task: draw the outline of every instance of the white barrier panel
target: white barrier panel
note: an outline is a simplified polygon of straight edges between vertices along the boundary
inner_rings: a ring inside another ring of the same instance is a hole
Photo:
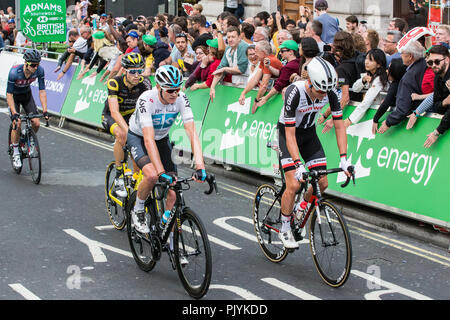
[[[7,84],[9,72],[12,66],[19,64],[23,64],[24,62],[22,55],[12,52],[2,51],[0,54],[0,97],[6,99],[6,94]]]

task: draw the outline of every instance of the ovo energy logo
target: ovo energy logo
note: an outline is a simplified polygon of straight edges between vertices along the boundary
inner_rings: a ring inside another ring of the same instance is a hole
[[[389,147],[375,144],[374,141],[376,137],[372,132],[372,120],[368,120],[351,126],[347,129],[347,135],[357,138],[356,150],[349,155],[349,161],[355,165],[356,174],[356,178],[362,178],[370,176],[374,167],[385,169],[396,175],[407,175],[413,184],[422,184],[426,187],[439,163],[440,157],[433,158],[433,156],[399,149],[394,147]],[[344,173],[339,173],[337,179],[337,184],[346,180]],[[396,141],[391,141],[394,145]],[[362,164],[365,163],[367,167]]]

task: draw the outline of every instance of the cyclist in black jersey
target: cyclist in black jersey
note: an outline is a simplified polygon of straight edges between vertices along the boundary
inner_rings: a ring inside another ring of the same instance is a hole
[[[306,172],[305,165],[310,170],[319,170],[326,169],[326,157],[320,141],[316,133],[315,125],[321,109],[329,103],[331,108],[335,127],[338,147],[341,158],[341,167],[347,176],[351,176],[348,170],[350,164],[346,157],[347,147],[347,140],[346,129],[342,120],[342,111],[335,90],[337,83],[337,75],[333,66],[322,58],[315,56],[307,66],[308,81],[298,81],[290,85],[286,90],[284,107],[282,109],[278,125],[280,160],[286,180],[286,189],[283,194],[281,202],[282,226],[279,235],[280,239],[286,248],[295,248],[299,246],[292,234],[290,223],[296,193],[299,189],[302,181],[302,174]],[[311,196],[313,191],[311,187],[305,192],[304,199],[300,205],[303,210],[307,210],[307,203]],[[322,176],[319,182],[320,190],[324,191],[328,185],[327,176]],[[299,153],[304,160],[305,164],[300,161]]]
[[[143,57],[137,53],[130,53],[123,56],[121,63],[126,72],[125,74],[111,79],[107,82],[108,94],[108,98],[105,102],[105,106],[102,115],[102,123],[105,129],[115,137],[114,152],[116,171],[115,191],[118,197],[126,197],[127,193],[124,185],[123,176],[123,170],[121,162],[124,159],[123,148],[126,144],[129,120],[136,107],[137,100],[142,93],[152,88],[150,81],[141,75],[144,71],[145,63]],[[133,168],[137,171],[137,167],[133,160]]]
[[[39,94],[44,116],[48,121],[47,104],[47,97],[45,89],[44,69],[40,66],[41,56],[37,50],[33,49],[28,49],[23,56],[25,63],[20,65],[16,65],[11,68],[8,77],[6,100],[10,111],[11,120],[16,129],[11,132],[11,140],[13,148],[13,163],[14,167],[19,168],[22,166],[18,143],[19,142],[21,123],[19,116],[22,107],[25,113],[30,114],[38,114],[35,102],[33,98],[30,86],[36,79],[38,80]],[[32,120],[33,131],[37,132],[41,123],[37,117]]]

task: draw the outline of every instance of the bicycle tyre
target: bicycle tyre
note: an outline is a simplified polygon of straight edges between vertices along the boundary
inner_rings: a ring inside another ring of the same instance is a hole
[[[135,230],[132,222],[131,213],[136,201],[137,191],[134,191],[131,195],[126,208],[126,215],[127,235],[129,242],[130,248],[134,259],[140,269],[147,272],[151,271],[155,266],[157,262],[152,259],[152,253],[150,241],[148,238],[143,239],[144,235],[140,236]],[[154,214],[151,214],[152,210],[150,210],[150,214],[152,221],[153,224]]]
[[[115,229],[119,230],[123,230],[126,224],[126,216],[125,210],[126,206],[126,202],[127,201],[123,200],[123,206],[117,203],[110,197],[109,192],[114,186],[114,181],[116,173],[115,170],[115,163],[113,160],[107,167],[105,178],[105,202],[109,220]]]
[[[202,298],[207,292],[210,285],[212,274],[212,259],[210,246],[206,230],[198,215],[189,208],[185,208],[180,220],[180,229],[174,231],[174,253],[176,266],[179,277],[185,289],[191,297],[198,299]],[[180,261],[181,256],[189,263],[183,265]],[[196,261],[203,252],[205,257],[200,261]],[[197,274],[198,278],[194,279],[190,274]]]
[[[346,223],[340,211],[330,201],[322,200],[320,207],[320,213],[322,230],[320,230],[317,217],[317,208],[315,208],[310,221],[310,231],[309,235],[310,241],[310,247],[314,263],[319,274],[323,281],[328,285],[336,288],[342,286],[347,280],[351,271],[352,261],[352,248],[350,234]],[[338,244],[329,242],[335,238],[338,242]],[[329,253],[330,249],[337,249]],[[323,242],[323,237],[325,237],[325,245]],[[326,219],[328,214],[330,220]],[[333,228],[334,236],[331,231]]]
[[[264,254],[271,262],[278,263],[284,260],[288,254],[288,250],[283,245],[278,236],[279,231],[281,228],[281,216],[280,209],[274,206],[277,205],[281,207],[281,196],[279,196],[277,188],[271,184],[263,184],[257,189],[253,203],[253,221],[258,243]],[[269,223],[265,223],[266,218],[269,218]]]
[[[8,134],[8,152],[10,159],[11,165],[13,169],[14,172],[19,175],[21,173],[23,165],[23,162],[22,163],[22,166],[19,168],[15,168],[13,164],[13,153],[14,153],[11,140],[12,124],[10,124]],[[23,157],[21,151],[20,152],[21,156],[21,160],[22,162],[23,160]]]
[[[36,134],[33,129],[29,131],[27,146],[28,159],[29,167],[32,179],[35,184],[39,184],[41,179],[42,168],[41,163],[41,154],[38,139]],[[33,154],[30,147],[32,140],[34,143],[34,147]]]

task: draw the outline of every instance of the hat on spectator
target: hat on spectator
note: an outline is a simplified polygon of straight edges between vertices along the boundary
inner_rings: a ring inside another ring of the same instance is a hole
[[[139,39],[139,36],[137,32],[136,31],[132,31],[128,33],[127,36],[127,37],[129,36],[134,38]]]
[[[212,39],[206,40],[206,44],[211,47],[218,49],[218,39],[216,38],[214,39]]]
[[[328,4],[326,0],[317,0],[315,3],[315,9],[326,9],[328,8]]]
[[[297,42],[296,42],[293,40],[286,40],[279,46],[279,50],[280,49],[286,48],[292,50],[297,51],[299,50]]]
[[[212,24],[208,21],[206,21],[205,26],[205,28],[209,28],[211,25]]]
[[[103,13],[103,15],[102,13],[100,17],[107,17],[109,16],[105,13]]]
[[[105,38],[105,33],[103,31],[100,31],[93,33],[92,36],[94,39],[101,39]]]
[[[14,19],[10,19],[9,18],[8,23],[15,23],[15,20]]]
[[[150,46],[152,46],[156,44],[157,42],[157,40],[155,36],[151,35],[143,35],[142,39],[144,43]]]
[[[131,20],[125,19],[126,20],[122,21],[122,25],[125,27],[133,22],[129,21]]]

